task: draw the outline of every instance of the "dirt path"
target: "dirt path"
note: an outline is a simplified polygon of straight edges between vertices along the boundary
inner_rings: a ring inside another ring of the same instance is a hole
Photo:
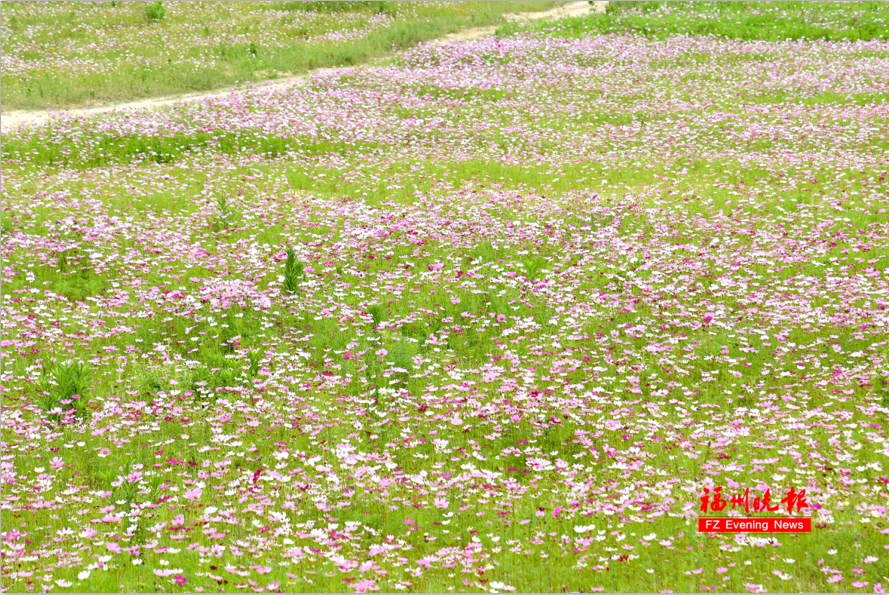
[[[76,108],[64,110],[24,110],[4,112],[0,113],[0,129],[4,132],[23,126],[40,125],[61,114],[86,117],[118,110],[143,109],[155,109],[208,98],[224,96],[237,92],[237,88],[226,88],[214,91],[153,98],[86,108]],[[573,1],[546,11],[503,15],[509,20],[528,20],[555,19],[604,12],[608,1],[589,2],[585,1]],[[475,39],[495,33],[497,26],[467,29],[438,39],[433,43],[446,43],[454,41]],[[311,73],[323,72],[330,69],[319,69],[306,74],[257,83],[253,86],[258,88],[279,89],[304,84]]]
[[[508,20],[524,20],[555,19],[578,16],[594,13],[603,13],[607,7],[608,1],[598,1],[591,4],[590,2],[573,1],[547,11],[503,15]],[[445,36],[436,41],[439,43],[445,43],[453,41],[475,39],[495,32],[498,26],[488,26],[490,27],[473,28]]]

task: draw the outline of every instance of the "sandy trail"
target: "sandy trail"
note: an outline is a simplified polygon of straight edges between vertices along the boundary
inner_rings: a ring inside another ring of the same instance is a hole
[[[60,115],[84,117],[121,110],[156,109],[209,98],[225,96],[240,91],[244,87],[219,89],[215,91],[184,94],[117,103],[94,107],[59,110],[19,110],[0,113],[0,130],[6,132],[22,126],[31,126],[43,124]],[[546,11],[503,15],[508,20],[527,20],[554,19],[604,12],[608,1],[597,1],[592,3],[585,1],[573,1]],[[305,74],[256,83],[252,87],[273,90],[304,84],[311,74],[334,69],[317,69]],[[447,43],[455,41],[475,39],[495,33],[497,26],[471,28],[439,38],[431,43]]]

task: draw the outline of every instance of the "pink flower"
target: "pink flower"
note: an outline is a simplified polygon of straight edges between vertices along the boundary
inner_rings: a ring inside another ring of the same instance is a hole
[[[184,497],[189,500],[196,501],[201,498],[202,492],[202,488],[195,488],[191,490],[186,490],[184,493]]]
[[[833,576],[825,581],[828,583],[835,583],[840,581],[843,580],[843,576],[840,574],[838,574]]]
[[[175,575],[174,580],[178,586],[182,586],[185,585],[188,581],[186,578],[180,575]]]
[[[863,588],[869,585],[869,582],[858,581],[854,581],[852,584],[853,587],[858,588]]]
[[[506,321],[506,316],[502,314],[498,314],[500,315],[497,315],[497,321],[502,323],[502,322]]]
[[[378,587],[374,581],[367,579],[362,580],[357,582],[351,587],[357,592],[362,593],[373,591],[377,591]]]
[[[90,527],[88,527],[79,533],[79,537],[86,539],[90,539],[99,533],[98,531]]]

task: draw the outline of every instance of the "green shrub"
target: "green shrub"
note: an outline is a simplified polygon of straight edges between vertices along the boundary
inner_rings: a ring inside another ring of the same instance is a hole
[[[162,2],[155,2],[150,4],[146,8],[146,14],[149,21],[158,21],[164,19],[165,15],[165,9]]]
[[[283,290],[284,294],[292,294],[298,291],[299,287],[299,283],[304,276],[304,264],[296,260],[296,254],[294,249],[288,248],[286,251],[287,259],[286,257],[285,268]]]
[[[367,307],[367,312],[372,316],[374,329],[376,329],[385,318],[385,316],[382,307],[376,304]]]

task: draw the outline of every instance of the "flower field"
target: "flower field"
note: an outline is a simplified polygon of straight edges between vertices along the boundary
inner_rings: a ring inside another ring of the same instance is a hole
[[[889,273],[889,41],[881,38],[772,40],[686,32],[652,35],[638,23],[670,24],[674,10],[645,4],[608,15],[505,28],[498,36],[446,44],[423,43],[383,63],[317,72],[303,85],[272,91],[247,87],[232,95],[155,112],[120,111],[87,119],[60,116],[50,125],[4,134],[2,193],[2,585],[4,591],[185,592],[345,591],[882,592],[889,587]],[[699,533],[701,496],[721,486],[726,494],[771,492],[774,505],[790,490],[805,490],[810,534]],[[814,15],[803,7],[782,17],[793,23]]]

